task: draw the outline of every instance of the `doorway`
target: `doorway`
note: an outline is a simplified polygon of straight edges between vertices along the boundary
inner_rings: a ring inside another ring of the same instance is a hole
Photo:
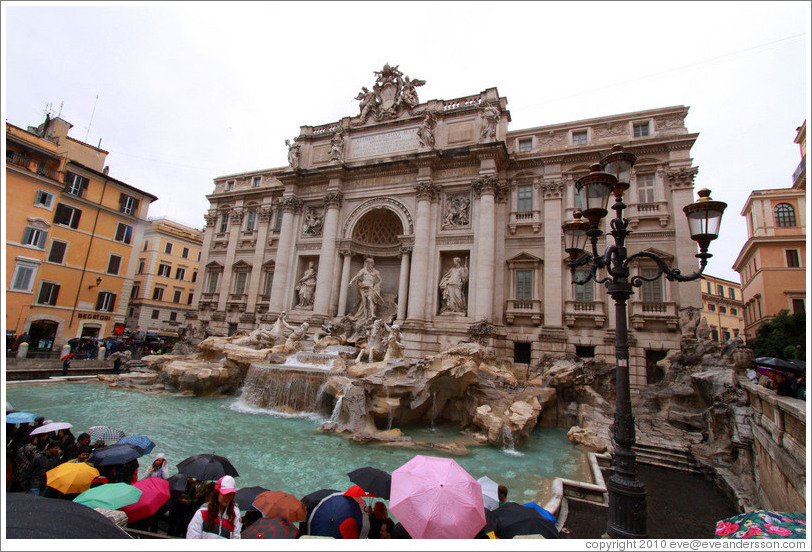
[[[31,323],[29,330],[29,342],[30,350],[35,351],[51,351],[58,328],[58,323],[50,320],[38,320]]]

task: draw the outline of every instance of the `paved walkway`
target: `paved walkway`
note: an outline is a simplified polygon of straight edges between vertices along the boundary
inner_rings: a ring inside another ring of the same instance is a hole
[[[716,522],[739,513],[732,501],[707,478],[702,475],[638,464],[638,476],[647,489],[647,536],[653,538],[677,538],[682,539],[713,538]],[[567,517],[564,527],[570,532],[565,538],[580,539],[599,539],[605,533],[608,520],[608,507],[580,501],[569,500]]]

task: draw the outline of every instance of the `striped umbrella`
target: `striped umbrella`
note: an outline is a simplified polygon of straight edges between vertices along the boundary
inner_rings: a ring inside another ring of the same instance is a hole
[[[94,426],[89,428],[88,432],[92,439],[116,442],[124,437],[125,435],[124,431],[106,426]]]

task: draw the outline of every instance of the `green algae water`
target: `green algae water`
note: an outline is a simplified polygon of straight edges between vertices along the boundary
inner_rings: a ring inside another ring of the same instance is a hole
[[[281,490],[299,497],[322,488],[345,490],[352,485],[346,474],[357,467],[372,466],[391,472],[418,454],[453,458],[475,478],[486,476],[508,487],[510,500],[521,502],[535,501],[543,505],[549,497],[549,485],[556,476],[589,482],[588,460],[584,450],[568,441],[565,428],[536,428],[527,442],[515,451],[489,446],[470,447],[471,453],[464,456],[445,454],[440,449],[410,448],[355,443],[339,435],[316,431],[327,418],[317,415],[290,415],[250,406],[237,397],[219,398],[148,394],[131,390],[112,388],[105,384],[95,383],[43,383],[6,384],[6,399],[15,409],[35,413],[49,420],[72,423],[74,436],[98,424],[122,429],[128,435],[138,434],[150,437],[157,444],[154,450],[140,459],[139,477],[159,453],[165,453],[172,474],[177,472],[176,464],[193,454],[214,453],[227,457],[240,473],[237,482],[239,488],[257,485],[273,490]],[[459,428],[437,424],[437,428],[421,427],[401,428],[417,441],[449,442],[460,435]]]

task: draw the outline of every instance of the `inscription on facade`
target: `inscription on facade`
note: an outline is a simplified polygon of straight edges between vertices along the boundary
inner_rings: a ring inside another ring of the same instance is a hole
[[[359,137],[352,137],[350,145],[350,158],[358,158],[380,156],[394,153],[412,151],[418,148],[417,128],[413,128],[404,130]]]

